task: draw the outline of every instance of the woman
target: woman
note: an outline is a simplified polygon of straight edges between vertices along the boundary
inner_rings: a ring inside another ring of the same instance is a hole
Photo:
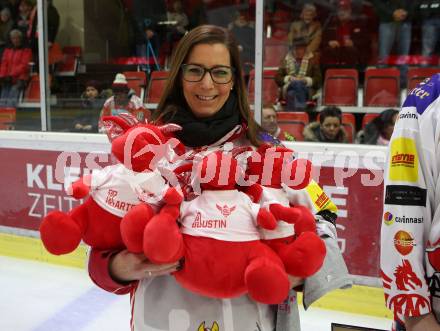
[[[313,122],[305,127],[303,133],[305,141],[319,142],[340,143],[347,143],[347,137],[345,132],[342,126],[342,113],[340,109],[336,107],[326,107],[320,112],[319,117],[319,122]]]
[[[155,115],[156,122],[174,122],[184,127],[177,137],[188,147],[188,159],[194,158],[196,153],[202,151],[255,146],[259,144],[258,134],[259,128],[251,118],[240,62],[237,44],[226,29],[205,25],[196,28],[184,36],[175,50],[168,82]],[[170,330],[195,330],[208,328],[217,325],[223,330],[299,330],[299,317],[294,291],[285,304],[278,307],[259,304],[253,301],[247,295],[227,300],[213,299],[196,295],[180,287],[170,274],[181,267],[181,263],[155,265],[146,260],[144,256],[130,253],[126,250],[119,252],[111,252],[91,250],[89,264],[89,272],[92,279],[97,285],[108,291],[119,294],[131,293],[132,301],[132,329],[137,331]],[[345,268],[338,260],[338,249],[336,243],[335,250],[328,248],[328,261],[317,275],[305,280],[304,288],[306,301],[311,302],[332,288],[349,285],[349,280],[341,270],[328,270],[336,265]],[[292,279],[292,287],[303,282],[299,279]]]
[[[395,123],[398,115],[398,111],[394,109],[386,109],[377,117],[365,126],[365,128],[359,132],[356,138],[356,143],[378,145],[387,146],[391,138],[394,128]]]

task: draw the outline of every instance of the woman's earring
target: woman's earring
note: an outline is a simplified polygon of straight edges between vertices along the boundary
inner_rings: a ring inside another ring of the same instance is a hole
[[[233,90],[233,86],[231,86],[230,90],[232,91]]]

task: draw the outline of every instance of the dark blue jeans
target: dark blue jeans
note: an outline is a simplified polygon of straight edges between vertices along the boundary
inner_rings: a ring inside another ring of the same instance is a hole
[[[423,21],[422,30],[422,56],[429,56],[433,55],[439,40],[440,30],[440,18],[436,17],[437,18],[430,18]]]
[[[309,98],[309,91],[307,86],[305,82],[297,80],[293,80],[289,85],[286,92],[286,110],[289,111],[295,111],[293,110],[301,111],[305,109],[307,104],[306,103]]]

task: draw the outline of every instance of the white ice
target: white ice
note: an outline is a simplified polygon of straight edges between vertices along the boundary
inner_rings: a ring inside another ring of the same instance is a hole
[[[0,330],[7,331],[117,331],[130,330],[129,321],[130,306],[128,295],[118,296],[101,290],[92,283],[84,269],[64,267],[35,261],[0,256],[0,283],[2,284],[0,292]],[[311,308],[305,312],[300,310],[302,331],[331,331],[330,326],[332,322],[389,330],[391,324],[390,320],[315,308]]]

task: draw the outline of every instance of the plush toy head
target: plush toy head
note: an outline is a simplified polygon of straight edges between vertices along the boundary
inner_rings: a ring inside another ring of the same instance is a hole
[[[293,189],[301,189],[307,186],[310,181],[311,177],[312,166],[311,162],[305,159],[298,159],[292,160],[294,156],[294,152],[288,148],[282,147],[276,147],[266,144],[262,144],[257,150],[248,160],[247,176],[253,176],[257,182],[264,186],[275,188],[281,188],[283,183]]]
[[[170,134],[181,129],[181,127],[175,124],[167,124],[162,126],[158,126],[147,124],[133,123],[135,118],[128,114],[121,114],[118,116],[105,116],[102,120],[106,127],[109,137],[112,141],[112,154],[122,163],[128,168],[136,172],[150,171],[155,169],[159,161],[165,158],[170,159],[174,153],[179,155],[184,153],[184,146]]]
[[[237,171],[240,171],[237,160],[229,154],[219,151],[211,153],[202,159],[202,160],[197,167],[197,174],[201,183],[201,188],[204,190],[231,190],[235,188],[236,184],[236,177]]]
[[[132,174],[119,165],[113,165],[93,175],[95,179],[94,190],[89,198],[82,204],[67,213],[56,211],[51,212],[44,218],[40,227],[41,238],[48,251],[54,254],[65,254],[74,250],[82,240],[90,246],[102,249],[120,249],[125,246],[121,236],[121,219],[136,208],[131,218],[136,221],[140,219],[135,229],[143,228],[148,219],[152,217],[154,212],[151,206],[147,204],[139,204],[142,193],[151,200],[168,203],[180,203],[181,197],[176,190],[169,190],[160,173],[138,174]],[[102,121],[112,144],[112,154],[131,171],[140,172],[153,170],[159,160],[170,159],[183,151],[183,145],[176,139],[170,136],[171,132],[180,128],[174,125],[168,125],[159,127],[148,124],[140,124],[135,117],[129,114],[122,114],[118,116],[104,117]],[[72,185],[72,196],[79,198],[85,198],[93,181],[82,178]],[[147,184],[153,188],[149,191],[144,193],[143,189],[147,188]]]

